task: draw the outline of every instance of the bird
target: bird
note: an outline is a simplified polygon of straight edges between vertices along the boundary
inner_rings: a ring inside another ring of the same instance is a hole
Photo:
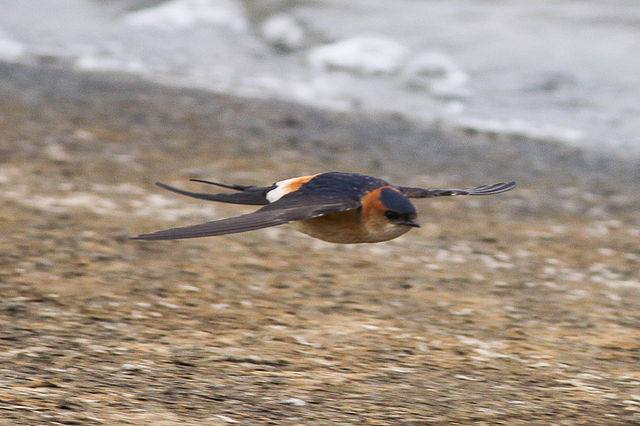
[[[168,229],[132,237],[136,240],[170,240],[196,238],[239,233],[291,223],[301,232],[315,238],[329,242],[345,244],[384,242],[396,238],[421,225],[417,221],[417,211],[410,199],[468,195],[472,196],[491,195],[509,191],[515,187],[515,182],[505,182],[462,189],[419,188],[394,185],[383,179],[361,174],[344,172],[326,172],[317,174],[296,177],[279,181],[269,186],[251,186],[222,183],[199,179],[189,179],[193,181],[225,188],[236,192],[218,193],[192,192],[158,182],[158,186],[172,192],[199,199],[226,203],[264,206],[251,213],[190,226]]]

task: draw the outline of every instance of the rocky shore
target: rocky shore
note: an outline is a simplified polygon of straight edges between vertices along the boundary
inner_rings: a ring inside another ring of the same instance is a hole
[[[541,141],[517,140],[422,125],[391,115],[329,113],[277,101],[244,99],[161,86],[118,75],[80,74],[57,68],[1,64],[0,77],[0,418],[7,424],[298,424],[551,423],[628,424],[640,422],[640,166],[629,159],[585,153],[577,148]],[[147,243],[127,240],[130,235],[245,212],[245,207],[203,203],[167,193],[152,184],[159,180],[192,188],[190,176],[256,184],[326,170],[365,172],[408,185],[472,185],[516,179],[519,189],[492,198],[418,201],[423,227],[387,244],[343,246],[318,242],[284,227],[239,235],[187,241]]]

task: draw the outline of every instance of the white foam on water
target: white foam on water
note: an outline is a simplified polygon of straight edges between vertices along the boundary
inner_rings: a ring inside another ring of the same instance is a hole
[[[468,117],[463,117],[452,120],[450,124],[463,129],[474,130],[483,133],[487,133],[499,135],[524,137],[529,139],[555,141],[574,145],[581,140],[584,136],[583,132],[572,128],[567,128],[550,125],[541,125],[517,119],[504,120],[492,119],[484,119]]]
[[[467,97],[469,94],[467,83],[469,79],[469,75],[463,71],[449,56],[440,52],[426,51],[413,56],[406,66],[403,71],[403,77],[410,88],[420,88],[428,91],[437,96],[446,97]]]
[[[295,100],[302,103],[316,106],[336,111],[348,111],[353,109],[355,105],[360,104],[357,87],[358,79],[352,75],[345,73],[319,73],[308,80],[301,80],[289,83],[290,91],[290,96]]]
[[[11,38],[7,35],[0,28],[0,60],[11,62],[17,61],[23,57],[27,52],[25,45]]]
[[[150,71],[140,60],[136,59],[118,58],[104,54],[89,54],[77,58],[74,63],[75,67],[82,70],[89,71],[116,72],[123,72],[137,74],[148,74]]]
[[[290,51],[301,48],[305,40],[305,34],[303,29],[293,16],[285,14],[276,14],[264,21],[260,27],[260,33],[265,40],[271,45],[277,48]]]
[[[241,4],[232,0],[172,0],[158,5],[158,6],[129,13],[124,18],[124,22],[132,26],[149,27],[161,30],[168,30],[189,28],[198,24],[211,24],[225,26],[237,31],[246,31],[247,24]]]
[[[307,59],[312,69],[319,71],[341,70],[363,75],[382,74],[392,74],[398,71],[404,63],[409,53],[408,49],[401,44],[382,36],[358,36],[314,48],[307,55]]]

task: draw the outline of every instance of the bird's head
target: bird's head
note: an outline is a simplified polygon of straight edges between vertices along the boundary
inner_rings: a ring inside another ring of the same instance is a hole
[[[415,207],[407,197],[398,190],[391,188],[382,188],[380,192],[380,200],[385,210],[384,211],[385,218],[393,225],[413,227],[419,227],[420,225],[415,222],[417,215]]]
[[[415,221],[417,214],[415,207],[407,197],[398,190],[389,186],[377,189],[366,196],[364,201],[365,214],[370,222],[387,227],[402,227],[408,229],[411,227],[421,227]]]

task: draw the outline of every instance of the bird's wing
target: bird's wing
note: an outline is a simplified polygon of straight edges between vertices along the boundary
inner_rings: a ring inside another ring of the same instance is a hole
[[[233,193],[216,193],[218,194],[194,192],[188,191],[158,182],[155,184],[162,188],[173,192],[191,197],[205,200],[222,202],[227,203],[251,205],[265,205],[269,203],[265,194],[275,187],[260,187],[236,185],[229,185],[193,179],[191,180],[195,181],[220,186],[238,191]]]
[[[330,213],[355,209],[361,205],[358,201],[336,197],[325,197],[297,196],[291,193],[292,197],[283,197],[284,202],[277,201],[249,214],[185,227],[169,229],[148,234],[143,234],[132,238],[142,240],[165,240],[194,238],[237,233],[265,228],[284,224],[293,221],[297,221],[320,216]]]
[[[508,191],[512,189],[516,186],[515,182],[502,183],[502,182],[491,185],[484,185],[472,188],[460,189],[447,189],[425,188],[418,188],[397,186],[397,188],[405,195],[410,198],[426,198],[444,196],[467,195],[489,195],[496,194]]]

